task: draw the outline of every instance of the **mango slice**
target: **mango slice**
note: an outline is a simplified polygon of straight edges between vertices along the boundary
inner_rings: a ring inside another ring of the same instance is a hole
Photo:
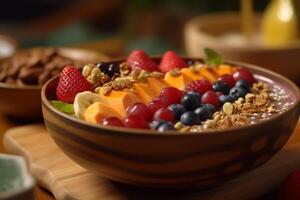
[[[156,97],[160,95],[162,89],[169,86],[167,82],[164,79],[160,78],[153,77],[149,77],[147,80],[148,85],[150,86],[154,93],[154,94]]]
[[[135,83],[134,82],[133,87],[136,91],[136,93],[140,99],[141,99],[143,103],[147,104],[157,96],[148,83]]]
[[[233,67],[229,65],[223,64],[219,66],[215,71],[219,77],[220,76],[227,74],[231,74],[234,73],[236,69]]]
[[[188,77],[189,78],[194,81],[194,80],[198,80],[203,79],[203,77],[199,72],[195,72],[192,70],[188,68],[183,68],[182,70],[181,68],[181,73]]]
[[[172,76],[170,72],[169,72],[165,74],[165,78],[164,78],[167,83],[171,86],[176,88],[180,90],[183,90],[187,84],[191,82],[192,80],[192,79],[188,77],[184,74],[182,74],[178,76]]]
[[[96,124],[101,122],[102,119],[108,117],[116,117],[121,119],[122,117],[117,111],[110,106],[104,103],[100,102],[96,102],[88,107],[85,111],[84,113],[84,117],[85,121]]]
[[[100,94],[100,102],[104,103],[110,106],[116,110],[123,119],[126,115],[126,108],[131,105],[138,102],[142,102],[141,101],[132,91],[125,90],[119,91],[113,90],[107,95]]]

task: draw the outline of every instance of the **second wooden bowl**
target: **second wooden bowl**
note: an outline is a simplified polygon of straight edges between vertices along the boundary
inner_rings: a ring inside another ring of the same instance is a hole
[[[199,56],[203,56],[203,48],[212,48],[218,52],[228,60],[235,60],[258,65],[284,75],[300,85],[300,68],[298,62],[300,51],[300,41],[298,40],[291,45],[281,48],[267,48],[262,46],[264,45],[246,44],[241,46],[231,43],[224,43],[220,38],[222,35],[234,32],[240,33],[241,19],[239,13],[219,13],[215,14],[212,14],[196,17],[192,19],[186,24],[184,32],[185,44],[186,50],[189,56],[195,57]],[[257,32],[259,32],[260,26],[260,17],[256,16],[255,25]]]
[[[2,83],[0,81],[0,112],[6,115],[16,118],[33,119],[37,118],[42,118],[41,105],[41,101],[40,94],[42,86],[20,86],[12,84]],[[108,56],[96,52],[83,49],[71,48],[57,48],[60,54],[65,56],[65,57],[86,62],[91,62],[104,61],[108,60]],[[21,51],[31,51],[36,49],[34,48],[32,49],[25,49]]]

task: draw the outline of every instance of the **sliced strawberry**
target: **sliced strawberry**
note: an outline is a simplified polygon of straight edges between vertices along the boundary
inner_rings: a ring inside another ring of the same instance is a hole
[[[75,96],[79,93],[85,91],[90,91],[94,90],[92,84],[87,81],[82,75],[79,70],[72,66],[66,66],[62,71],[60,75],[60,77],[58,85],[56,89],[56,95],[58,100],[68,103],[73,103]]]
[[[143,50],[133,50],[127,59],[126,62],[131,68],[132,69],[141,69],[146,70],[151,72],[154,71],[158,71],[158,67],[156,63],[150,58],[149,57]]]
[[[279,199],[282,200],[299,200],[300,198],[300,171],[298,170],[293,172],[286,178],[286,179],[284,182],[282,187],[280,191]]]
[[[166,73],[171,70],[175,68],[183,68],[188,66],[188,64],[180,57],[173,51],[167,51],[163,56],[163,57],[160,63],[159,68],[161,71],[162,72]]]

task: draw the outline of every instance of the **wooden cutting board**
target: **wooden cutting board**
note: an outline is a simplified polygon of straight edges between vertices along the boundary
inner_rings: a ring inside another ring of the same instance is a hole
[[[243,176],[229,182],[222,186],[212,189],[204,191],[196,190],[158,190],[135,187],[112,182],[102,178],[82,168],[67,157],[56,145],[53,141],[43,125],[30,125],[11,129],[6,132],[4,140],[4,146],[8,152],[26,157],[30,170],[40,185],[51,191],[58,200],[70,200],[74,199],[91,200],[115,200],[138,199],[194,199],[217,200],[225,199],[229,200],[252,199],[269,192],[279,187],[285,177],[293,170],[300,168],[300,122],[286,146],[274,157],[261,167]]]

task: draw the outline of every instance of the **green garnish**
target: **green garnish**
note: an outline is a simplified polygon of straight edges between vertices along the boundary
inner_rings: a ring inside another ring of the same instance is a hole
[[[206,56],[205,63],[209,66],[215,67],[223,63],[223,59],[218,53],[213,50],[209,48],[204,48],[204,52]]]
[[[63,112],[67,114],[74,114],[74,109],[73,104],[71,104],[65,103],[61,101],[57,101],[53,100],[52,102],[51,100],[51,104],[56,108],[62,112]]]

